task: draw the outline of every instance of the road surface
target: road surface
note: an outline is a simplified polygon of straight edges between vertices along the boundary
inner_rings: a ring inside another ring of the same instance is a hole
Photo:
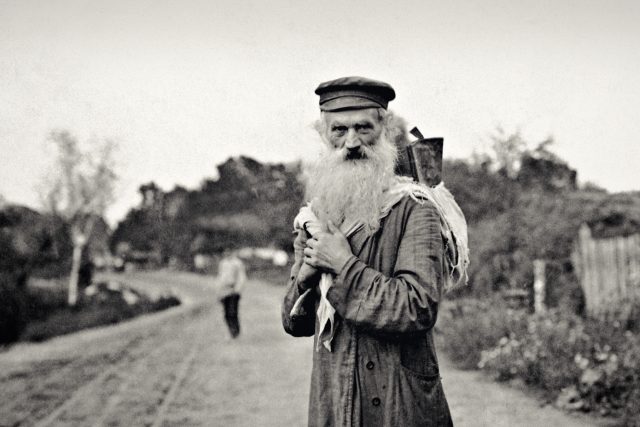
[[[279,306],[284,289],[253,278],[247,285],[240,306],[242,334],[238,340],[227,343],[221,308],[214,298],[211,277],[192,274],[161,271],[117,276],[122,280],[149,292],[165,292],[171,288],[185,299],[184,305],[117,325],[89,330],[37,344],[20,344],[0,354],[0,426],[306,426],[307,401],[312,344],[309,338],[294,339],[284,334],[280,325]],[[489,381],[478,373],[455,370],[443,359],[442,376],[455,424],[461,426],[580,426],[597,425],[586,418],[574,418],[550,407],[541,408],[538,402],[518,391]]]

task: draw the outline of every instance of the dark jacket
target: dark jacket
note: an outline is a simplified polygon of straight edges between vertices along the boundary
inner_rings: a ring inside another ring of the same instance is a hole
[[[441,384],[432,333],[443,286],[444,253],[439,214],[429,201],[418,202],[405,196],[382,221],[380,229],[374,235],[367,235],[362,229],[351,236],[349,242],[354,254],[334,281],[327,298],[336,310],[337,328],[330,353],[324,346],[314,346],[308,425],[313,426],[444,426],[453,424]],[[284,329],[293,336],[317,336],[316,310],[318,301],[318,293],[308,293],[298,314],[291,317],[291,309],[300,296],[296,276],[301,264],[299,259],[293,267],[283,305],[282,318]]]

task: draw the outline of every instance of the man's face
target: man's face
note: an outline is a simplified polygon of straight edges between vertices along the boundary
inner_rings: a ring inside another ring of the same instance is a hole
[[[332,112],[326,112],[325,115],[327,138],[334,149],[340,151],[340,155],[346,160],[354,160],[366,158],[368,150],[371,146],[375,145],[382,131],[382,125],[378,110],[374,108],[369,109],[351,110]]]

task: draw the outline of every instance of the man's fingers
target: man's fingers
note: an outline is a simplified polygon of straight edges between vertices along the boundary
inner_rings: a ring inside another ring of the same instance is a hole
[[[306,246],[309,248],[314,248],[316,246],[317,240],[318,239],[312,238],[311,238],[306,241]]]
[[[314,249],[309,247],[306,247],[303,252],[304,254],[304,262],[315,268],[318,268],[323,266],[323,265],[320,261],[317,250]]]
[[[317,262],[315,257],[305,255],[304,260],[305,263],[314,268],[317,268],[318,266]]]

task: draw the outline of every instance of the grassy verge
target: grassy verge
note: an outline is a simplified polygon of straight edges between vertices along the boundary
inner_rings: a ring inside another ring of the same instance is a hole
[[[498,381],[519,380],[535,389],[544,391],[547,397],[558,406],[566,409],[596,412],[601,415],[611,415],[620,418],[627,425],[640,425],[640,408],[637,404],[640,399],[640,337],[637,332],[618,323],[588,320],[557,310],[550,310],[543,314],[531,315],[524,311],[510,309],[498,300],[458,299],[444,305],[438,325],[443,351],[460,367],[468,369],[481,369]]]
[[[83,329],[117,323],[134,317],[143,314],[165,309],[181,303],[175,296],[169,295],[163,296],[153,299],[119,282],[98,282],[85,289],[77,305],[73,307],[66,306],[66,284],[61,281],[40,281],[36,280],[29,284],[27,295],[27,322],[26,327],[20,336],[20,341],[42,341],[53,337],[78,331]]]

